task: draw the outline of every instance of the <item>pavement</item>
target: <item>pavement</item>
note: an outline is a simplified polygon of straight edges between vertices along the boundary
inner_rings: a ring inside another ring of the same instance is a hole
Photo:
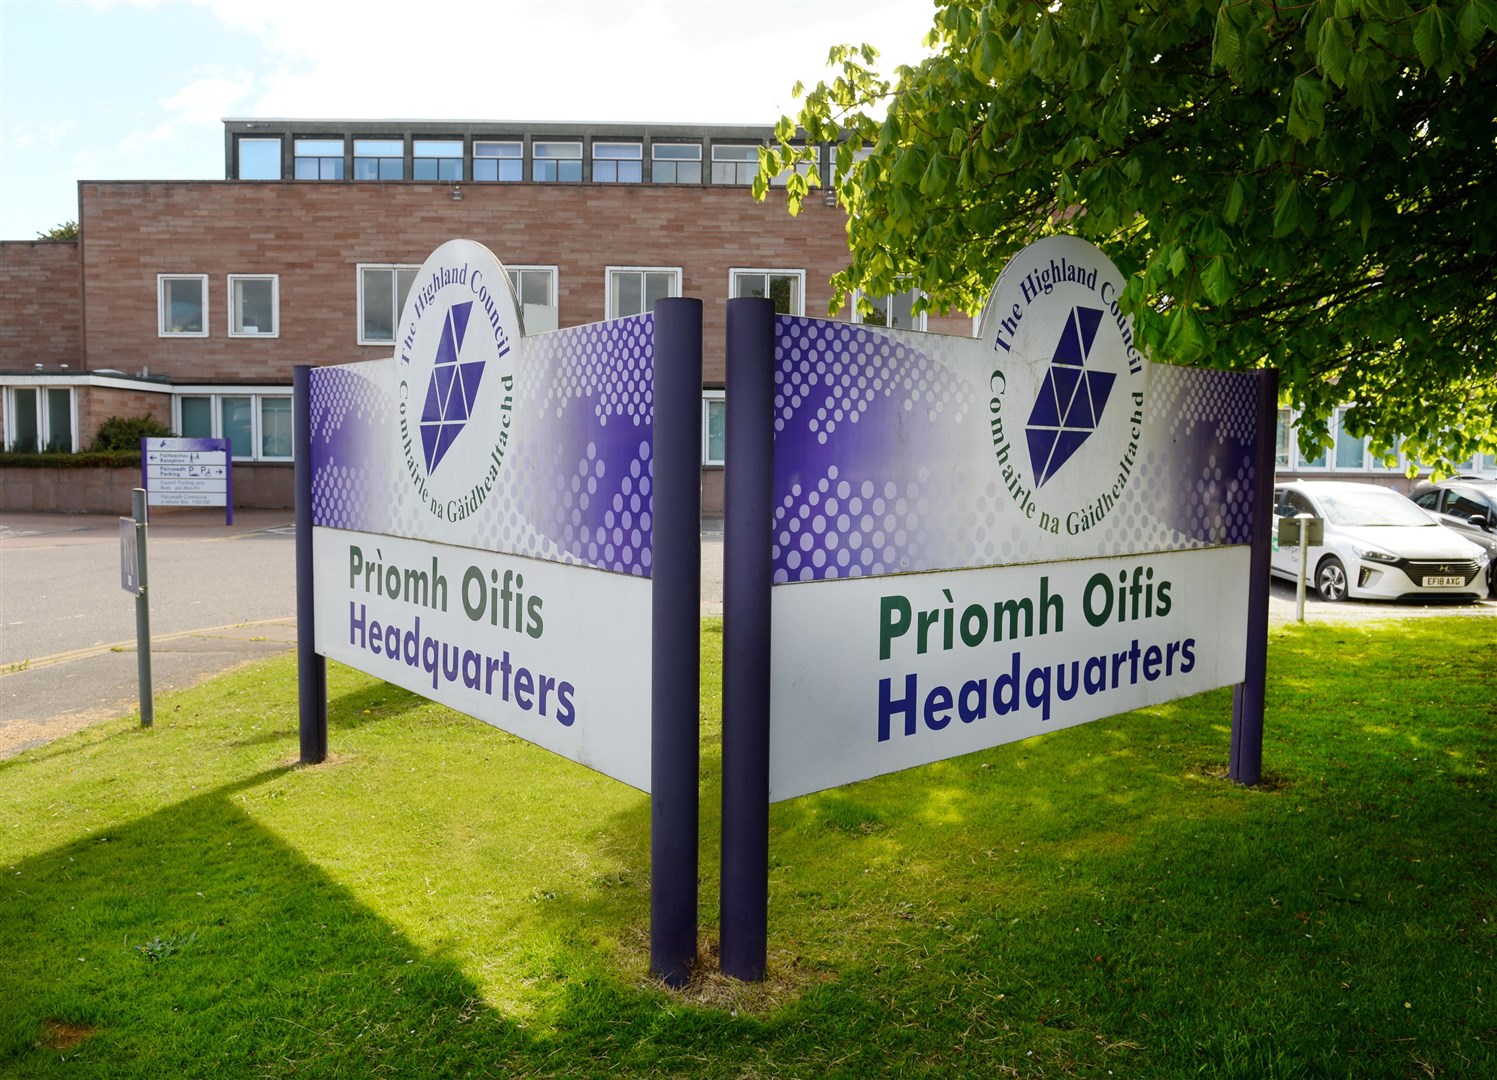
[[[136,601],[120,583],[120,520],[117,516],[0,513],[0,760],[98,721],[134,713],[139,708],[139,668],[136,644]],[[237,510],[230,525],[221,510],[155,509],[148,530],[151,669],[154,697],[190,686],[235,667],[287,651],[296,644],[294,524],[291,510]],[[1497,600],[1457,606],[1368,603],[1326,603],[1311,596],[1306,602],[1306,618],[1315,621],[1402,618],[1456,613],[1497,617]],[[723,535],[721,519],[704,519],[702,533],[702,615],[722,614]],[[1294,586],[1274,581],[1270,601],[1270,622],[1286,622],[1297,618]]]
[[[135,597],[121,588],[119,516],[0,512],[0,760],[96,722],[138,712],[140,688]],[[242,665],[287,651],[297,644],[293,511],[237,509],[230,525],[222,510],[152,508],[147,535],[152,700]],[[703,523],[702,615],[722,612],[722,521],[709,519]]]

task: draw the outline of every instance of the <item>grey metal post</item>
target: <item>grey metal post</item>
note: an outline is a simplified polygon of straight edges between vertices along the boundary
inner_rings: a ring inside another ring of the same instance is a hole
[[[1263,732],[1266,701],[1267,651],[1271,545],[1274,526],[1273,509],[1273,483],[1276,460],[1274,435],[1277,418],[1277,371],[1270,369],[1258,373],[1257,424],[1258,441],[1254,467],[1253,528],[1248,586],[1247,645],[1244,682],[1234,687],[1229,764],[1229,776],[1240,784],[1251,786],[1261,781]]]
[[[697,950],[700,728],[700,506],[702,302],[692,297],[660,299],[654,306],[652,496],[652,575],[651,920],[651,971],[676,989],[689,982]]]
[[[136,596],[136,618],[138,673],[141,727],[152,728],[154,717],[148,584],[147,519],[148,515],[145,488],[132,489],[132,514],[135,524],[138,590]]]
[[[768,299],[732,299],[727,309],[723,678],[722,685],[723,759],[720,920],[720,968],[724,973],[746,981],[762,980],[766,974],[768,909],[771,593],[775,310]]]
[[[295,551],[297,594],[297,634],[300,758],[301,764],[315,764],[326,760],[328,745],[326,658],[316,653],[313,580],[312,450],[310,404],[310,365],[296,365],[293,369],[293,439],[295,506]]]

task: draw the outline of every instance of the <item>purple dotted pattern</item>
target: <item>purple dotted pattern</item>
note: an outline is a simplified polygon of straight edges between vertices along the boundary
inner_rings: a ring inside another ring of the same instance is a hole
[[[1254,381],[1238,373],[1148,364],[1145,415],[1138,453],[1125,495],[1100,522],[1079,533],[1046,534],[1019,513],[995,462],[983,389],[992,363],[990,346],[970,339],[781,316],[776,326],[775,465],[772,547],[773,581],[780,583],[1138,553],[1249,542],[1252,526]]]
[[[1256,475],[1254,463],[1256,440],[1256,382],[1250,374],[1220,370],[1153,365],[1146,424],[1167,434],[1162,444],[1170,453],[1151,452],[1149,464],[1163,482],[1157,484],[1159,511],[1170,526],[1187,537],[1213,545],[1245,544],[1251,541],[1253,523],[1252,498]]]
[[[859,325],[781,316],[776,320],[775,477],[772,547],[773,579],[779,582],[857,577],[920,568],[936,556],[926,524],[934,521],[928,462],[954,460],[955,436],[978,402],[969,385],[919,347],[931,337]]]
[[[499,480],[477,513],[456,527],[436,528],[409,485],[399,447],[391,360],[313,370],[311,384],[313,435],[313,512],[315,525],[430,539],[648,577],[651,563],[653,316],[646,315],[562,330],[516,343],[514,419]],[[492,446],[498,433],[475,428],[463,435],[480,447]]]

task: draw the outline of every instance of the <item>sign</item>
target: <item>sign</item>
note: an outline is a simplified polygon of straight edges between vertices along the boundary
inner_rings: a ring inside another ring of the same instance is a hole
[[[653,316],[642,316],[525,338],[507,273],[483,245],[455,239],[429,256],[411,287],[390,359],[311,370],[311,474],[316,650],[541,745],[642,790],[651,790],[651,642]]]
[[[1248,374],[1157,365],[1146,359],[1120,306],[1123,278],[1100,251],[1075,237],[1043,239],[1014,258],[993,290],[975,340],[787,317],[776,319],[770,794],[780,800],[1242,681],[1246,650],[1249,556],[1255,478],[1256,384]]]
[[[140,567],[137,540],[137,524],[132,518],[120,517],[120,556],[121,586],[123,590],[133,595],[140,596]]]
[[[1303,542],[1310,546],[1321,546],[1324,542],[1324,520],[1310,515],[1279,517],[1274,542],[1276,547],[1296,547],[1302,544],[1302,531],[1304,535]],[[1463,580],[1457,584],[1464,584]]]
[[[232,523],[232,460],[229,440],[202,438],[152,438],[142,438],[142,486],[146,489],[148,505],[182,507],[225,507],[227,523]]]

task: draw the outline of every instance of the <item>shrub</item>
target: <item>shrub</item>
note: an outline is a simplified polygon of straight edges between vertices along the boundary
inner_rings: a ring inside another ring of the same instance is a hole
[[[139,451],[141,438],[160,437],[169,437],[173,435],[170,427],[149,416],[131,417],[112,416],[102,423],[90,449],[94,451],[129,450]]]

